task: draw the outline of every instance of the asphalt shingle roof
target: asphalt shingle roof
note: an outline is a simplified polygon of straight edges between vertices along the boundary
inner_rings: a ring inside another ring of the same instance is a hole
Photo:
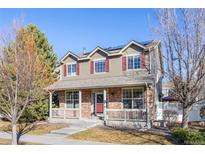
[[[94,88],[113,87],[127,86],[138,85],[143,85],[146,83],[152,83],[152,79],[153,80],[151,76],[143,76],[139,77],[139,76],[136,78],[124,76],[117,76],[115,77],[107,77],[89,78],[85,79],[69,80],[60,80],[58,81],[46,88],[48,90],[56,90],[75,89],[85,89]]]

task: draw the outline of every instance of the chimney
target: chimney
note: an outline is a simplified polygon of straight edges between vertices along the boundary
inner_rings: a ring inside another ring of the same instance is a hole
[[[86,48],[83,48],[83,54],[87,53],[86,52]]]

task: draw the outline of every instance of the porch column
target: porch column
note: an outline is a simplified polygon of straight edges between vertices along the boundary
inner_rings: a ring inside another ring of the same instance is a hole
[[[150,110],[149,109],[150,105],[149,101],[150,99],[149,98],[149,94],[148,89],[149,91],[149,87],[147,84],[146,89],[146,98],[147,96],[146,101],[146,128],[150,129],[151,128],[150,119]]]
[[[104,109],[104,120],[106,120],[106,111],[107,97],[107,90],[105,88],[103,91],[103,95]]]
[[[52,101],[53,103],[52,96],[53,92],[49,91],[49,120],[53,119],[52,118]]]
[[[81,110],[83,108],[81,107],[82,101],[82,92],[83,91],[79,90],[79,119],[81,119],[82,115],[81,111],[82,112]]]

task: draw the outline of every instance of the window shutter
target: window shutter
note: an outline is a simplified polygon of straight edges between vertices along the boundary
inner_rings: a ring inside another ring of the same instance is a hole
[[[126,69],[126,56],[123,56],[122,59],[122,71],[125,71]]]
[[[144,69],[145,67],[145,56],[143,52],[141,55],[141,69]]]
[[[76,65],[76,74],[79,75],[80,75],[80,68],[78,67],[80,67],[78,62]]]
[[[63,66],[64,77],[68,76],[67,75],[67,65],[65,63]]]
[[[90,73],[93,74],[94,72],[94,64],[92,60],[90,63]]]
[[[106,67],[106,72],[109,72],[109,59],[107,58],[105,63]]]

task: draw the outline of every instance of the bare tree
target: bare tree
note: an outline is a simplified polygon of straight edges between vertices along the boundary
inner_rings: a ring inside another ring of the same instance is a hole
[[[45,64],[41,62],[41,58],[37,55],[36,46],[34,38],[34,34],[25,31],[21,28],[14,26],[14,30],[10,35],[3,34],[1,37],[0,60],[0,114],[11,122],[12,132],[12,144],[17,144],[17,124],[21,116],[25,109],[29,104],[33,103],[37,100],[39,95],[43,93],[44,84],[42,84],[41,80],[47,80],[47,75],[48,77],[46,66]],[[23,130],[20,128],[19,126],[19,130]]]
[[[173,87],[174,97],[182,104],[183,110],[183,114],[182,127],[187,128],[188,126],[188,115],[193,105],[197,102],[197,98],[200,94],[204,86],[205,66],[205,51],[204,47],[205,43],[205,9],[159,9],[161,10],[156,10],[156,14],[158,23],[154,29],[156,34],[159,36],[162,41],[164,51],[165,51],[163,56],[164,58],[166,70],[165,71],[165,76],[167,80],[173,83]]]

